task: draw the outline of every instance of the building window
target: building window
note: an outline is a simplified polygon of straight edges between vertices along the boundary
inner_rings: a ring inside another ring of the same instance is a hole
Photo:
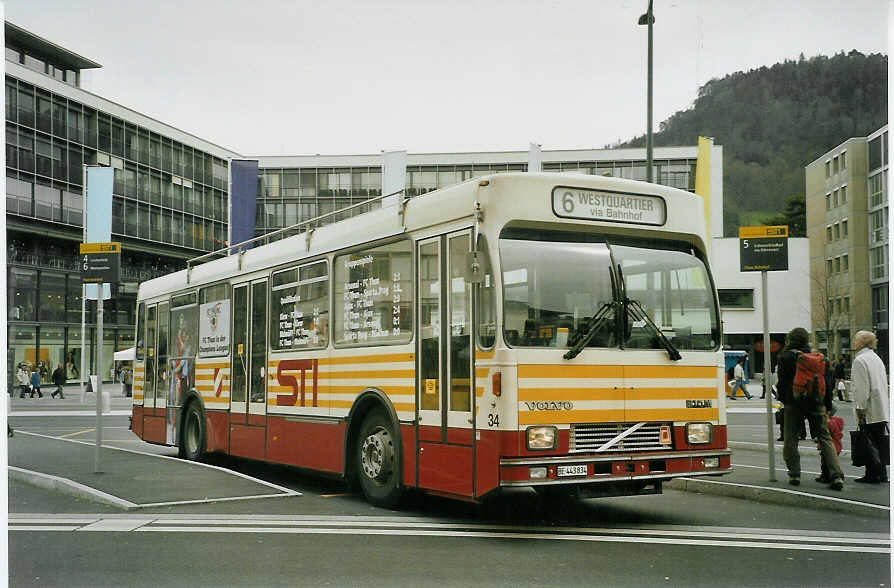
[[[870,177],[868,181],[869,203],[870,207],[873,208],[879,206],[886,201],[885,192],[885,172]]]
[[[888,319],[887,307],[888,303],[888,285],[886,284],[872,289],[872,319],[873,325],[887,325]]]
[[[833,263],[831,259],[827,259],[826,261],[826,265],[827,275],[831,275],[833,272]]]
[[[877,137],[869,142],[869,161],[868,168],[870,171],[878,168],[882,165],[882,137]]]
[[[847,272],[849,268],[849,258],[848,254],[844,254],[841,258],[841,268],[842,272]]]
[[[831,210],[831,193],[825,195],[825,202],[826,210]]]
[[[869,214],[870,228],[870,243],[883,243],[887,234],[887,209],[880,209]]]
[[[837,190],[833,191],[832,206],[833,208],[839,206],[839,192],[840,191]]]
[[[848,236],[848,220],[846,219],[841,222],[841,228],[842,238],[847,238]]]
[[[835,259],[834,257],[834,271],[835,273],[839,273],[841,268],[841,264],[840,257],[836,257]]]
[[[887,248],[883,246],[874,248],[869,251],[870,269],[870,279],[883,279],[887,274]]]
[[[833,175],[835,175],[839,173],[839,160],[837,156],[833,158],[833,167],[832,171]]]
[[[830,225],[826,227],[826,236],[827,242],[831,243],[833,239],[833,235],[832,226]]]
[[[754,293],[753,289],[718,289],[718,295],[721,308],[726,309],[754,309]]]
[[[840,239],[840,227],[839,223],[835,223],[833,226],[833,231],[835,241]]]
[[[831,163],[832,162],[829,161],[825,162],[825,178],[829,178],[831,174]]]
[[[842,206],[846,204],[847,202],[847,186],[842,186],[840,190],[840,195],[839,202]]]
[[[840,163],[841,169],[843,172],[846,168],[846,152],[842,152],[840,155]]]
[[[845,296],[843,299],[843,309],[844,313],[849,313],[850,311],[850,300],[849,296]]]

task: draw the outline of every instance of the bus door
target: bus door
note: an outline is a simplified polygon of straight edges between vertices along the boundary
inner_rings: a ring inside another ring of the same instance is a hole
[[[417,245],[418,332],[417,365],[418,449],[416,456],[419,487],[472,497],[474,490],[474,407],[471,380],[471,285],[463,278],[466,254],[470,249],[470,231],[463,231],[420,241]]]
[[[257,459],[264,459],[266,455],[266,431],[267,317],[268,313],[267,280],[263,279],[233,286],[233,339],[231,363],[232,373],[229,438],[230,454]]]

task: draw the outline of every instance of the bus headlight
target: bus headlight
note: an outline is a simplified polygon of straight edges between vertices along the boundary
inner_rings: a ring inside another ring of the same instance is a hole
[[[528,450],[547,450],[556,448],[557,442],[557,431],[556,427],[550,426],[535,426],[526,428],[526,445]]]
[[[713,426],[711,423],[699,422],[694,423],[687,423],[686,427],[687,439],[688,444],[706,444],[710,443],[712,439]]]

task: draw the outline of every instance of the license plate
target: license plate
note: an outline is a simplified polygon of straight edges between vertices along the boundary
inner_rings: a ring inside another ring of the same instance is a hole
[[[557,467],[557,477],[578,476],[587,476],[587,465],[562,465]]]

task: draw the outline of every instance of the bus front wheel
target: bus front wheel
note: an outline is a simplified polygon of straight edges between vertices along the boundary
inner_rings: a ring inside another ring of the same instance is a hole
[[[205,432],[204,421],[201,410],[195,402],[188,406],[184,415],[183,436],[181,444],[181,451],[182,457],[192,461],[200,461],[204,455],[205,441]]]
[[[363,493],[369,502],[376,506],[387,508],[393,508],[398,504],[404,489],[400,482],[400,458],[393,423],[381,410],[373,410],[363,421],[355,448],[356,468]]]

